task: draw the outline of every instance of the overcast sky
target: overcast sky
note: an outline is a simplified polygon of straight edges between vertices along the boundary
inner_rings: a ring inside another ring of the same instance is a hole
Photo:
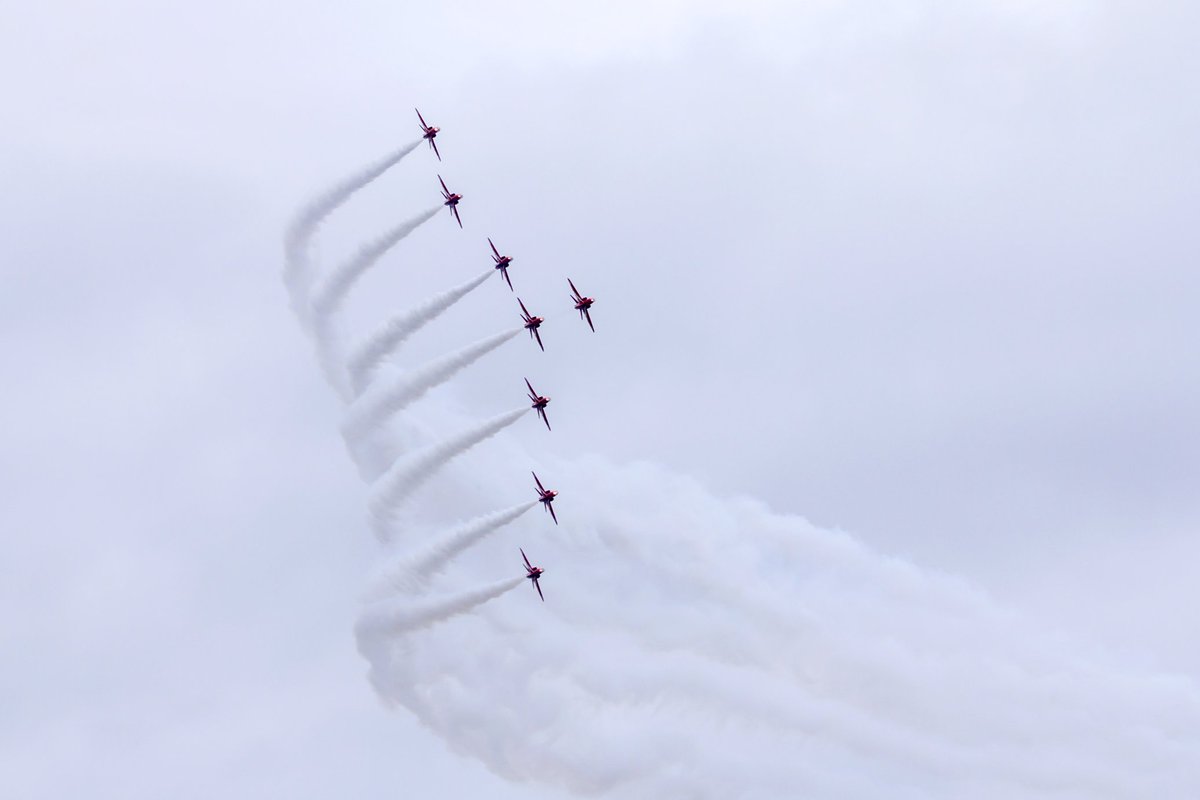
[[[628,565],[603,546],[640,527],[605,509],[641,509],[671,531],[661,549],[637,554],[719,566],[722,543],[679,557],[692,505],[755,528],[847,532],[880,562],[893,555],[931,578],[926,602],[951,619],[966,605],[938,580],[958,581],[1050,637],[1062,636],[1119,674],[1174,674],[1195,694],[1200,508],[1200,279],[1197,10],[1189,3],[1021,2],[609,3],[600,11],[559,4],[217,3],[41,3],[6,9],[1,45],[0,206],[0,356],[11,381],[0,397],[3,438],[0,558],[0,777],[13,797],[382,797],[436,790],[450,796],[560,797],[571,779],[535,779],[539,753],[506,761],[454,733],[475,719],[437,691],[388,712],[378,700],[352,633],[366,577],[380,562],[364,511],[367,494],[337,432],[342,413],[289,309],[281,280],[283,231],[295,212],[322,189],[416,137],[415,105],[441,130],[441,165],[421,147],[330,219],[313,253],[326,266],[437,201],[436,173],[462,194],[463,231],[439,214],[365,276],[341,316],[347,338],[490,265],[485,236],[516,257],[512,281],[532,312],[545,315],[546,354],[514,340],[423,400],[407,425],[424,436],[519,406],[525,375],[553,399],[551,435],[526,418],[424,499],[454,519],[527,500],[529,464],[558,467],[561,512],[591,510],[597,529],[549,532],[539,511],[452,578],[503,580],[518,542],[597,567],[575,585],[599,592]],[[409,367],[518,323],[514,295],[490,280],[404,348]],[[526,627],[543,612],[521,588],[482,626],[421,640],[435,672],[449,651],[523,630],[553,662],[554,642]],[[578,599],[567,579],[548,581],[552,633],[594,649],[606,640],[569,633],[630,594]],[[915,612],[896,626],[902,641],[984,657]],[[679,616],[661,630],[630,613],[611,622],[651,631],[621,645],[633,664],[673,629],[706,633]],[[593,336],[565,304],[567,275],[596,300]],[[476,683],[464,695],[515,716],[528,710]],[[681,596],[712,604],[702,579],[664,573]],[[876,623],[847,612],[839,631],[874,638]],[[770,571],[748,555],[736,574],[771,585]],[[663,507],[638,493],[639,480],[664,482]],[[885,568],[871,565],[836,587],[835,598]],[[886,757],[880,774],[922,781]],[[764,604],[810,597],[784,586]],[[546,785],[510,784],[493,771]]]

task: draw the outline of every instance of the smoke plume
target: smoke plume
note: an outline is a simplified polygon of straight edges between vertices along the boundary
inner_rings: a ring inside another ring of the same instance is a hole
[[[370,382],[374,370],[410,336],[422,327],[436,318],[491,276],[495,270],[489,270],[466,282],[438,295],[415,307],[407,310],[390,319],[358,346],[348,359],[349,372],[356,392],[361,393]]]
[[[380,539],[388,542],[393,536],[392,524],[396,510],[414,492],[434,475],[443,465],[511,425],[530,409],[523,406],[466,429],[460,433],[408,457],[401,457],[372,485],[369,506],[374,527]]]
[[[398,373],[388,382],[374,385],[348,408],[342,431],[347,440],[358,440],[365,434],[385,423],[389,417],[418,399],[431,389],[448,380],[460,371],[521,333],[524,329],[519,327],[488,337],[438,359],[410,373]]]
[[[293,310],[304,325],[308,324],[311,309],[307,292],[312,278],[309,254],[311,240],[323,220],[350,198],[354,194],[384,174],[419,145],[423,141],[419,138],[342,181],[313,200],[295,217],[285,233],[285,259],[284,280]]]
[[[369,594],[376,596],[389,591],[397,591],[410,593],[422,590],[433,576],[439,573],[454,558],[491,533],[512,522],[537,505],[538,501],[534,500],[523,504],[475,518],[454,529],[428,545],[387,564],[373,582],[377,589]]]

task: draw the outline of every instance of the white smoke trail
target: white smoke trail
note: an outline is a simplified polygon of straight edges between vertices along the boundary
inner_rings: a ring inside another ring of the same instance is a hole
[[[407,236],[438,213],[441,208],[440,203],[417,216],[400,224],[373,242],[361,248],[358,253],[335,270],[321,286],[312,298],[312,310],[315,317],[327,317],[334,312],[344,299],[356,281],[378,260]]]
[[[399,373],[388,384],[376,383],[350,406],[342,426],[342,433],[349,443],[357,441],[365,434],[385,423],[389,417],[418,399],[428,391],[449,379],[460,371],[521,333],[525,328],[519,327],[486,338],[440,358],[410,373]]]
[[[531,409],[522,406],[457,434],[412,456],[399,459],[372,485],[368,505],[377,535],[385,542],[393,537],[392,526],[396,509],[417,489],[433,476],[437,470],[457,456],[498,433],[515,422]]]
[[[356,626],[356,635],[360,643],[373,637],[384,637],[431,626],[437,623],[467,612],[510,591],[520,585],[527,578],[519,575],[491,585],[449,597],[438,602],[414,606],[410,601],[386,601],[365,609]]]
[[[512,522],[538,504],[537,499],[526,503],[478,517],[463,524],[417,552],[400,558],[385,566],[372,582],[376,589],[368,592],[368,596],[377,596],[388,591],[416,592],[424,588],[431,577],[437,574],[456,556],[483,539],[487,535]]]
[[[411,335],[445,311],[489,278],[496,270],[490,269],[480,275],[390,319],[357,348],[348,359],[348,368],[355,391],[361,393],[369,383],[373,372],[383,360],[393,353]]]
[[[385,649],[365,650],[376,689],[503,776],[614,796],[920,798],[1127,798],[1200,796],[1200,692],[1190,679],[1126,672],[1081,656],[964,583],[878,554],[843,535],[822,531],[794,517],[775,515],[752,501],[718,499],[693,482],[649,465],[623,468],[583,459],[564,471],[591,491],[579,493],[574,523],[540,548],[538,556],[564,578],[535,627],[524,608],[497,606],[452,629],[440,627],[422,635],[419,658],[398,656],[404,637]],[[477,485],[513,460],[502,449],[468,471]],[[493,565],[480,558],[459,561],[469,574],[490,572]]]
[[[309,324],[314,335],[319,364],[327,380],[347,403],[354,397],[345,363],[335,313],[356,281],[382,256],[422,224],[432,218],[441,209],[439,205],[420,215],[401,224],[359,251],[356,255],[334,271],[314,295],[311,302]]]
[[[480,606],[525,582],[522,576],[437,601],[384,601],[366,609],[355,630],[379,695],[412,710],[425,725],[502,776],[612,797],[771,798],[798,796],[914,800],[1068,800],[1200,797],[1200,691],[1190,678],[1123,670],[1042,634],[965,583],[877,554],[854,540],[769,511],[754,502],[717,498],[694,482],[646,464],[626,468],[581,458],[563,474],[591,491],[571,493],[578,505],[571,524],[543,543],[537,556],[565,578],[536,619],[519,603]],[[398,506],[453,458],[516,421],[524,406],[393,463],[373,486],[370,507],[377,533],[390,539]],[[534,502],[472,521],[384,571],[395,588],[417,590],[451,558],[467,577],[495,574],[484,551],[465,552],[506,516],[523,514]],[[350,387],[334,338],[333,313],[353,283],[387,248],[385,236],[332,276],[312,302],[322,363],[347,395]],[[459,352],[379,394],[365,393],[356,435],[377,431],[387,406],[437,377]],[[289,234],[286,275],[294,304],[307,288],[306,246],[299,219]],[[471,490],[486,495],[488,479],[518,460],[511,452],[469,470]],[[388,349],[377,342],[375,352],[356,351],[353,384],[361,389]],[[312,212],[307,237],[322,218]]]
[[[344,350],[341,344],[341,335],[336,322],[332,315],[322,315],[311,320],[311,328],[314,335],[314,342],[318,363],[326,380],[344,402],[349,403],[354,399],[343,357]]]
[[[295,217],[285,233],[285,255],[284,282],[288,291],[292,308],[303,324],[307,326],[311,309],[306,292],[311,281],[309,255],[310,241],[324,219],[357,192],[384,174],[419,145],[423,139],[419,138],[342,181],[313,200]]]

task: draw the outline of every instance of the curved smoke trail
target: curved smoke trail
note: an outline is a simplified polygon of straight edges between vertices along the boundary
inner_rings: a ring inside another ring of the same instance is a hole
[[[622,468],[592,459],[574,460],[570,473],[591,491],[571,494],[579,521],[539,548],[571,582],[553,596],[537,626],[508,606],[421,634],[421,659],[399,658],[392,648],[365,649],[376,689],[503,776],[618,797],[877,797],[934,798],[1098,798],[1193,797],[1200,788],[1200,692],[1190,679],[1132,674],[1081,658],[1060,640],[1046,636],[961,580],[931,573],[747,500],[721,500],[687,479],[646,464]],[[514,460],[501,448],[469,471],[477,485]],[[532,715],[512,714],[514,708],[539,710]],[[604,723],[580,725],[580,715]],[[476,558],[480,574],[492,566]]]
[[[590,490],[571,494],[575,521],[537,546],[565,580],[534,622],[516,603],[480,607],[525,581],[521,576],[439,600],[394,599],[367,607],[354,631],[379,696],[409,709],[444,739],[505,777],[611,797],[771,798],[807,796],[867,800],[885,795],[903,800],[1067,800],[1200,797],[1200,690],[1191,678],[1124,670],[1087,657],[998,605],[966,582],[924,570],[748,500],[718,498],[693,481],[647,463],[620,467],[586,457],[572,462],[566,475]],[[398,460],[373,484],[369,507],[376,532],[387,541],[400,505],[455,457],[515,422],[528,409],[521,407]],[[533,502],[472,521],[383,571],[393,588],[416,592],[452,558],[468,577],[495,573],[486,553],[468,547],[537,503]],[[472,488],[486,496],[490,478],[525,457],[502,441],[468,471]],[[314,307],[336,309],[330,279]],[[369,377],[374,355],[358,362]]]
[[[368,608],[363,612],[356,626],[356,635],[361,643],[373,637],[384,637],[431,626],[437,623],[467,612],[514,589],[525,580],[525,576],[517,576],[488,586],[449,597],[443,600],[423,606],[414,606],[408,601],[385,601]],[[368,645],[367,649],[374,649]]]
[[[371,487],[371,496],[368,503],[373,525],[380,540],[389,541],[394,535],[393,527],[396,510],[409,496],[427,481],[446,463],[514,423],[531,409],[523,406],[467,429],[407,458],[398,459]]]
[[[284,281],[289,293],[292,309],[306,327],[311,311],[307,291],[311,279],[309,257],[310,240],[324,219],[357,192],[384,174],[419,145],[422,139],[418,138],[332,187],[312,201],[295,217],[285,233],[285,256]]]
[[[356,392],[361,393],[369,385],[373,371],[411,335],[445,311],[489,278],[495,272],[492,268],[480,275],[390,319],[356,349],[347,360],[351,381]]]
[[[350,289],[359,278],[385,254],[411,233],[438,213],[441,208],[440,204],[398,225],[374,241],[362,247],[356,255],[337,268],[325,281],[312,298],[312,312],[318,316],[329,316],[343,302]]]
[[[440,204],[424,213],[404,222],[373,242],[361,248],[357,254],[337,268],[325,281],[312,298],[310,323],[316,342],[318,360],[327,379],[345,401],[351,400],[353,395],[335,320],[335,313],[357,280],[385,254],[422,224],[432,218],[441,209]]]
[[[384,424],[388,418],[419,398],[431,389],[448,380],[460,371],[521,333],[525,328],[519,327],[486,338],[440,358],[410,373],[399,374],[386,385],[377,384],[361,396],[348,408],[346,417],[342,425],[342,435],[350,442],[356,441],[366,434]]]
[[[431,577],[437,574],[455,557],[480,541],[489,534],[512,522],[537,505],[538,501],[534,500],[510,508],[478,517],[463,524],[416,553],[404,556],[384,567],[372,583],[378,588],[368,595],[377,595],[386,591],[416,592],[424,588]]]

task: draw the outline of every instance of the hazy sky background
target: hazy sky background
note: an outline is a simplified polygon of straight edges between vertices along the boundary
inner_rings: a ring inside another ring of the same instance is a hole
[[[644,461],[694,477],[720,498],[745,494],[934,571],[950,572],[1118,663],[1195,675],[1200,453],[1198,161],[1197,9],[1181,3],[968,3],[612,3],[597,11],[557,4],[254,4],[48,3],[6,8],[2,48],[0,357],[12,379],[1,400],[2,470],[0,770],[14,797],[373,797],[418,791],[535,797],[450,754],[406,712],[381,711],[350,633],[375,546],[363,518],[364,492],[337,436],[338,409],[288,311],[280,277],[282,229],[314,191],[415,136],[414,104],[441,129],[442,165],[418,151],[329,223],[319,249],[326,263],[437,200],[436,170],[463,195],[464,232],[438,216],[368,277],[346,311],[352,333],[487,266],[486,235],[517,257],[512,280],[534,313],[547,312],[545,357],[516,341],[436,397],[464,413],[490,416],[520,403],[523,374],[554,399],[552,436],[524,423],[515,435],[547,462],[590,453],[615,462]],[[518,322],[512,295],[488,283],[405,351],[413,363]],[[565,300],[567,274],[597,300],[595,337],[578,329]],[[513,503],[527,494],[524,463],[513,466]]]

